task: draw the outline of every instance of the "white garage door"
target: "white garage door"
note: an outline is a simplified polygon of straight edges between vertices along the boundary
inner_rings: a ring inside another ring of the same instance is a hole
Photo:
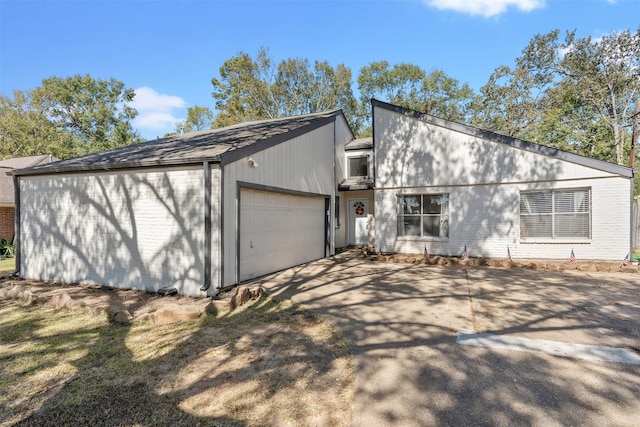
[[[313,260],[323,258],[325,253],[325,199],[321,197],[305,197],[265,191],[242,189],[240,200],[240,281],[245,280]]]

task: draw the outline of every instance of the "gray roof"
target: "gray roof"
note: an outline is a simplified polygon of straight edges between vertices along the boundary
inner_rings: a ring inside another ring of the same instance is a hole
[[[31,175],[64,172],[100,170],[191,164],[201,163],[205,161],[226,164],[306,133],[335,121],[336,117],[343,114],[340,109],[290,117],[247,122],[222,128],[171,136],[111,150],[60,161],[53,163],[15,171],[14,175]]]
[[[533,143],[485,130],[439,118],[419,112],[372,99],[372,106],[377,107],[418,119],[427,123],[442,127],[487,140],[508,145],[523,150],[559,159],[587,167],[630,178],[634,175],[631,168],[564,151],[554,148]]]
[[[345,144],[345,151],[372,149],[373,147],[373,137],[366,137],[362,138],[355,139],[350,141]]]
[[[356,178],[348,178],[343,180],[338,186],[338,191],[362,190],[373,189],[374,187],[373,178],[364,178],[358,177]]]
[[[16,169],[21,169],[47,163],[58,160],[57,158],[51,155],[40,155],[36,156],[17,157],[0,161],[0,205],[14,205],[14,186],[12,177],[6,174]]]

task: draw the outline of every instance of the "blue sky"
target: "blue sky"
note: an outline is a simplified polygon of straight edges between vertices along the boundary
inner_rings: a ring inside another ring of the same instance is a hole
[[[393,64],[407,61],[428,71],[438,68],[478,91],[496,67],[511,64],[535,34],[576,29],[580,37],[598,37],[615,31],[636,30],[640,22],[640,1],[636,0],[372,0],[200,1],[118,1],[0,0],[0,93],[11,96],[14,89],[27,90],[39,86],[43,78],[87,73],[96,78],[116,78],[137,91],[136,104],[139,114],[134,124],[144,138],[151,139],[173,130],[177,121],[185,117],[187,105],[213,106],[211,78],[217,75],[222,63],[242,50],[254,57],[260,47],[266,47],[276,61],[294,57],[328,61],[333,67],[341,63],[351,68],[355,82],[359,69],[373,61],[386,60]]]

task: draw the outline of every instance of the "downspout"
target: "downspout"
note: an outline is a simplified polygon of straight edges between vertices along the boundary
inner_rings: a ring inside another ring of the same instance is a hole
[[[640,113],[640,98],[636,100],[635,111],[633,117],[632,131],[630,152],[629,165],[631,169],[631,210],[631,219],[630,226],[631,230],[630,237],[630,249],[629,254],[630,261],[633,260],[633,255],[634,243],[637,244],[637,242],[634,242],[636,230],[634,228],[634,211],[633,207],[634,199],[634,167],[636,146],[638,134],[638,116]]]
[[[630,243],[629,256],[629,261],[632,262],[633,260],[633,256],[634,244],[635,236],[634,219],[634,177],[635,173],[633,169],[631,170],[630,187],[630,234],[629,239],[630,237],[629,245]]]
[[[204,283],[200,290],[206,292],[209,288],[211,284],[211,191],[212,187],[211,182],[211,175],[210,166],[208,161],[203,161],[204,185]]]
[[[20,214],[21,210],[20,199],[20,193],[19,180],[17,176],[13,174],[14,194],[14,236],[13,243],[14,247],[15,263],[15,269],[11,275],[18,275],[20,271],[21,260],[20,239]]]

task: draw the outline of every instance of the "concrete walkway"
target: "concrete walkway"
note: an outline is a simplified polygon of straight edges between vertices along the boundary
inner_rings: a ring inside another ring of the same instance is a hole
[[[347,252],[330,259],[325,259],[262,278],[257,281],[274,294],[289,298],[327,317],[342,333],[352,352],[356,375],[356,400],[353,426],[502,426],[525,425],[538,426],[573,425],[625,426],[638,425],[640,418],[640,365],[560,357],[542,352],[464,345],[456,343],[456,334],[483,334],[623,349],[636,353],[640,352],[640,276],[630,274],[559,272],[474,267],[470,268],[382,263],[363,260],[356,252]]]

